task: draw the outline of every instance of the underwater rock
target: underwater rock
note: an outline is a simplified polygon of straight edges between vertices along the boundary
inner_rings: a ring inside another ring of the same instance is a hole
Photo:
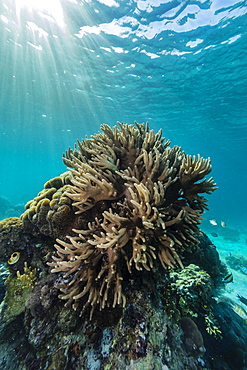
[[[25,234],[23,228],[23,224],[21,220],[17,217],[11,217],[0,221],[0,261],[4,262],[8,261],[12,254],[25,248]]]
[[[203,233],[197,237],[200,242],[197,249],[193,249],[193,254],[184,252],[184,258],[187,264],[194,263],[202,268],[206,272],[211,276],[213,285],[216,286],[224,286],[223,281],[224,277],[228,274],[227,266],[221,261],[215,245],[211,241],[206,234]]]
[[[189,317],[182,317],[180,321],[181,327],[183,331],[184,335],[184,340],[185,346],[189,354],[194,353],[200,354],[201,353],[205,352],[204,342],[203,339],[202,335],[194,321]]]
[[[205,336],[204,339],[205,347],[211,346],[214,347],[214,357],[208,357],[208,366],[214,369],[215,364],[217,364],[219,370],[224,368],[233,370],[237,369],[246,370],[247,366],[247,331],[246,320],[244,320],[235,313],[231,305],[226,302],[220,302],[217,304],[214,303],[212,307],[215,319],[216,319],[221,329],[221,338],[220,340],[213,336]]]
[[[5,282],[9,274],[9,272],[7,268],[4,264],[0,264],[0,303],[2,302],[5,294]]]

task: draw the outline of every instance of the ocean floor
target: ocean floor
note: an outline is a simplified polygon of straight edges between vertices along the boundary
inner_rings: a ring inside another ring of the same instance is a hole
[[[233,281],[226,284],[225,289],[222,293],[224,296],[229,298],[235,302],[243,306],[244,309],[246,309],[246,305],[242,304],[236,295],[240,295],[247,298],[247,233],[243,233],[236,230],[225,227],[225,228],[220,227],[220,225],[212,226],[205,223],[201,227],[202,231],[204,231],[216,247],[221,259],[227,266],[229,273],[232,273]],[[241,266],[246,268],[246,274],[241,271]]]

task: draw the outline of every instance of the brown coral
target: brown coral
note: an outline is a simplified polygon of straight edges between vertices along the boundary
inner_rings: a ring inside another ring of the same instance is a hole
[[[74,308],[84,309],[91,305],[91,316],[97,304],[101,310],[108,306],[125,305],[125,296],[122,290],[122,271],[125,264],[130,274],[141,269],[151,270],[157,257],[164,268],[178,265],[182,268],[181,255],[184,250],[189,250],[198,243],[195,234],[199,232],[198,226],[203,210],[207,208],[206,199],[199,194],[210,193],[216,189],[213,179],[203,179],[211,170],[210,159],[192,157],[183,152],[179,146],[169,147],[170,142],[163,139],[161,130],[156,134],[145,124],[128,125],[119,123],[119,127],[111,128],[107,125],[101,125],[102,132],[80,142],[74,150],[69,149],[64,157],[64,161],[71,169],[73,185],[68,185],[65,195],[73,200],[73,205],[86,222],[82,230],[73,230],[77,235],[67,237],[69,241],[57,240],[57,256],[53,256],[54,261],[50,263],[53,272],[64,272],[64,281],[60,288],[61,293],[60,298],[68,300],[67,304],[72,303]]]
[[[36,233],[38,228],[40,233],[48,236],[55,237],[55,238],[62,235],[72,223],[74,215],[71,199],[66,196],[65,193],[69,188],[71,174],[67,172],[46,182],[42,191],[32,200],[25,205],[26,211],[21,216],[25,230],[29,232]]]

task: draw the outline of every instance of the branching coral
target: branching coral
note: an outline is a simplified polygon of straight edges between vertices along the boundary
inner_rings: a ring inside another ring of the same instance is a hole
[[[222,338],[222,333],[220,329],[219,325],[217,321],[214,317],[212,312],[209,312],[209,314],[205,315],[206,330],[208,333],[209,334],[214,336],[217,338]]]
[[[50,263],[53,272],[64,272],[64,282],[60,285],[61,298],[73,303],[73,307],[82,310],[91,305],[91,316],[97,304],[101,310],[108,306],[125,305],[125,296],[122,290],[122,271],[125,263],[130,274],[137,270],[152,270],[157,256],[164,268],[178,266],[183,267],[181,256],[183,250],[189,250],[197,244],[196,234],[200,233],[198,227],[203,210],[207,208],[206,199],[199,194],[210,193],[216,189],[213,179],[203,179],[211,170],[210,159],[197,158],[186,154],[177,146],[170,148],[170,142],[163,139],[161,130],[156,134],[145,124],[130,125],[119,123],[119,127],[110,128],[107,124],[101,126],[103,132],[77,143],[74,150],[69,149],[64,156],[64,163],[70,167],[72,185],[68,185],[64,195],[72,199],[77,214],[84,218],[85,229],[75,230],[76,236],[68,236],[68,241],[58,240],[56,246],[57,256],[53,256],[54,261]]]

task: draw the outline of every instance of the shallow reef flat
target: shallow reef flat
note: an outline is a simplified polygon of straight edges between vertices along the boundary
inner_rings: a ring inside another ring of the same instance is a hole
[[[62,158],[70,170],[48,181],[38,195],[27,203],[25,212],[19,217],[11,217],[0,221],[1,298],[0,367],[4,369],[85,370],[159,369],[164,370],[206,369],[245,370],[247,362],[246,346],[247,340],[246,321],[235,313],[230,302],[216,298],[224,293],[225,285],[224,278],[229,273],[212,242],[199,228],[204,209],[208,207],[203,193],[209,194],[217,189],[213,179],[205,177],[211,172],[210,158],[188,156],[179,146],[171,147],[169,141],[164,139],[160,130],[157,134],[145,124],[130,125],[119,123],[117,127],[101,126],[101,132],[76,144],[74,149],[69,149]]]

